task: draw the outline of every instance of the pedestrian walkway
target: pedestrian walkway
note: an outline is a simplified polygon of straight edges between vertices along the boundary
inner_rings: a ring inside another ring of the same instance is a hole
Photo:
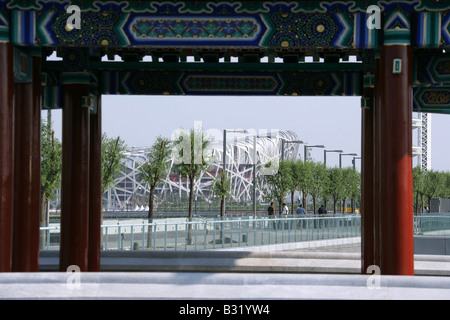
[[[308,243],[302,242],[295,248],[290,244],[284,244],[285,248],[273,246],[252,247],[247,250],[238,247],[233,250],[195,251],[103,251],[101,262],[101,270],[105,272],[217,272],[269,272],[298,274],[302,273],[327,274],[361,274],[360,238],[343,239],[313,241]],[[450,276],[450,256],[434,255],[415,255],[415,274],[431,276]],[[40,266],[40,271],[57,271],[59,263],[58,251],[41,251]]]
[[[450,256],[415,255],[415,276],[382,276],[370,274],[361,274],[360,243],[359,238],[315,241],[297,247],[279,251],[269,251],[263,248],[252,251],[226,250],[202,251],[102,251],[102,273],[90,273],[54,272],[58,270],[58,250],[41,251],[41,273],[10,273],[0,274],[0,299],[188,299],[236,299],[282,300],[287,299],[372,299],[443,299],[447,300],[450,296]]]

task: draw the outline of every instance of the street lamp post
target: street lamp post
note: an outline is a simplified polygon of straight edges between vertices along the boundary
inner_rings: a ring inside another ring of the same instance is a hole
[[[304,147],[304,163],[306,163],[306,158],[308,147],[309,149],[314,148],[325,148],[325,146],[323,145],[312,145],[312,146],[305,144]]]
[[[342,150],[324,150],[324,165],[326,168],[326,153],[329,152],[334,152],[341,153],[344,151]]]
[[[342,156],[357,156],[357,154],[355,153],[351,153],[343,154],[345,153],[340,153],[339,156],[339,168],[342,168]],[[345,199],[344,202],[343,206],[342,206],[344,211],[346,211],[345,208]]]
[[[357,156],[357,154],[355,153],[351,153],[343,154],[345,153],[340,153],[339,156],[339,168],[342,168],[342,156]]]
[[[356,159],[361,159],[361,157],[353,157],[352,163],[353,165],[353,169],[356,170]]]

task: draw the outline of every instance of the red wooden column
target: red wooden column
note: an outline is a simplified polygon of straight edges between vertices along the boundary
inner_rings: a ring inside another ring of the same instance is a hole
[[[14,90],[13,77],[13,52],[12,45],[8,42],[0,43],[0,138],[0,272],[7,272],[11,271],[12,254],[12,230],[13,176],[13,94]]]
[[[361,194],[362,198],[361,205],[362,233],[361,237],[362,243],[361,249],[362,257],[362,274],[367,273],[369,266],[375,265],[375,248],[374,199],[375,193],[374,184],[375,172],[374,149],[374,123],[373,119],[374,115],[373,96],[369,97],[371,99],[363,98],[365,104],[362,109],[362,144],[361,148],[362,152],[361,173],[361,182],[362,190]]]
[[[90,146],[89,191],[89,234],[88,257],[88,270],[94,272],[100,272],[101,234],[102,212],[101,174],[102,138],[101,113],[101,96],[99,93],[96,98],[97,104],[90,116]]]
[[[63,99],[62,142],[62,171],[61,194],[61,228],[60,251],[60,271],[66,271],[69,266],[75,265],[82,271],[88,271],[88,266],[89,194],[89,109],[84,106],[82,97],[89,95],[89,75],[81,73],[68,73],[63,76]],[[82,82],[87,80],[87,84]]]
[[[380,235],[380,218],[381,212],[384,208],[383,204],[382,189],[382,183],[381,185],[382,175],[381,173],[382,169],[382,142],[381,140],[382,124],[381,112],[382,98],[380,94],[381,88],[380,58],[379,56],[375,58],[375,77],[374,98],[373,131],[374,173],[374,227],[374,264],[379,267],[381,266],[380,257],[380,248],[381,244]]]
[[[364,93],[361,102],[361,129],[362,127],[361,146],[362,157],[361,166],[361,274],[371,273],[370,266],[377,265],[376,260],[376,235],[375,212],[375,203],[376,191],[375,187],[376,167],[375,154],[376,156],[375,139],[375,115],[376,99],[375,88],[376,84],[378,53],[376,50],[368,51],[363,54],[363,63],[365,64],[364,79]]]
[[[13,239],[12,272],[35,272],[39,270],[39,229],[40,207],[40,132],[41,110],[41,57],[32,57],[32,65],[32,83],[16,83],[15,88],[14,138],[14,184],[13,207]]]
[[[381,159],[382,163],[381,172],[382,207],[380,209],[380,225],[381,273],[392,275],[414,275],[413,236],[412,161],[412,55],[410,45],[402,44],[384,45],[381,49],[380,69],[381,73],[380,93],[381,101],[380,107],[381,117]]]

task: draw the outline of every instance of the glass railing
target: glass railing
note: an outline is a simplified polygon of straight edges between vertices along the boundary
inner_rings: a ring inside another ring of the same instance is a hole
[[[418,235],[435,236],[450,236],[450,213],[428,213],[424,214],[414,215],[414,234]]]
[[[106,222],[101,226],[102,246],[103,250],[211,250],[225,248],[259,246],[296,242],[342,238],[357,237],[361,235],[361,216],[345,214],[341,215],[328,214],[328,215],[284,216],[275,216],[271,218],[267,216],[227,217],[223,219],[216,217],[209,218],[197,217],[190,220],[185,218],[159,219],[150,223],[146,220],[134,221],[113,221]],[[59,223],[52,226],[41,228],[41,235],[44,249],[58,250],[60,230]]]
[[[244,216],[230,215],[222,219],[217,216],[196,216],[190,221],[186,218],[169,218],[155,219],[150,224],[147,219],[105,220],[101,227],[102,241],[102,248],[106,250],[211,250],[225,248],[259,246],[297,242],[342,238],[357,237],[361,235],[361,214],[337,214],[315,215],[308,214],[304,216],[275,216],[271,219],[267,216],[257,215]],[[414,216],[414,235],[439,236],[450,236],[450,213],[427,213]],[[58,222],[47,227],[41,227],[42,249],[59,250],[60,227]]]

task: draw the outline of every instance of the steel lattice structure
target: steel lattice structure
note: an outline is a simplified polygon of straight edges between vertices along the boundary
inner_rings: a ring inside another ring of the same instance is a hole
[[[413,130],[417,128],[417,144],[413,146],[413,156],[417,157],[417,165],[421,167],[422,170],[426,171],[431,169],[431,114],[425,113],[418,113],[416,117],[413,118]]]
[[[226,171],[229,175],[231,182],[231,198],[236,201],[249,201],[253,200],[254,170],[256,171],[256,177],[263,174],[271,174],[265,171],[261,166],[272,161],[276,165],[281,157],[282,150],[284,150],[284,159],[297,159],[299,144],[290,142],[298,141],[298,135],[291,131],[277,131],[266,136],[246,136],[230,134],[226,144]],[[150,147],[132,147],[126,150],[126,158],[118,176],[115,180],[115,187],[107,191],[105,195],[106,204],[105,210],[117,209],[145,210],[148,200],[149,188],[142,181],[139,176],[139,168],[146,160]],[[223,167],[223,140],[212,140],[207,152],[213,155],[209,168],[201,174],[202,179],[196,179],[194,188],[196,196],[210,201],[214,195],[211,190],[214,180]],[[174,157],[170,157],[170,173],[156,190],[156,202],[172,195],[176,194],[180,197],[189,193],[189,184],[187,179],[173,172]],[[262,201],[262,193],[258,191],[256,195],[258,201]],[[254,160],[256,150],[256,163]]]

